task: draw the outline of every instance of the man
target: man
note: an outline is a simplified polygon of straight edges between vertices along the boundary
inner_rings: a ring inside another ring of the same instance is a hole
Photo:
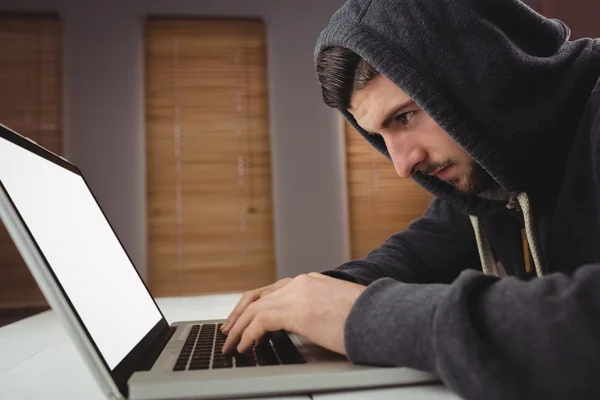
[[[390,158],[400,178],[412,178],[435,196],[426,214],[361,260],[355,260],[328,272],[304,275],[246,293],[228,318],[226,351],[249,349],[265,332],[284,329],[307,336],[317,343],[345,355],[354,363],[406,366],[434,372],[452,389],[465,398],[505,399],[510,398],[600,398],[600,229],[600,81],[600,39],[568,40],[569,30],[561,21],[546,19],[516,0],[350,0],[335,14],[319,39],[316,50],[316,68],[326,104],[339,110],[370,143]]]

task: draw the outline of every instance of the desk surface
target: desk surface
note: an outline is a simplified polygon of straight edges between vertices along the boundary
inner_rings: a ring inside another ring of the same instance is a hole
[[[0,328],[0,399],[79,399],[96,400],[105,399],[60,323],[51,310],[10,325]],[[157,302],[169,323],[179,320],[202,319],[220,319],[226,317],[240,296],[230,294],[195,297],[157,299]],[[459,398],[442,386],[435,385],[364,391],[343,392],[312,395],[313,400],[356,400],[367,399],[372,400],[396,398],[420,400],[455,400]],[[278,400],[296,399],[309,400],[309,396],[278,397]]]

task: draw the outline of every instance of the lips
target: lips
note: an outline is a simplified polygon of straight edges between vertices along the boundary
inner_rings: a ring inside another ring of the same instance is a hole
[[[432,172],[430,175],[437,176],[437,174],[447,168],[449,166],[444,166],[446,167],[439,168]]]
[[[448,165],[448,166],[442,168],[435,171],[432,175],[437,177],[439,179],[443,180],[447,180],[449,175],[452,168],[452,165]]]

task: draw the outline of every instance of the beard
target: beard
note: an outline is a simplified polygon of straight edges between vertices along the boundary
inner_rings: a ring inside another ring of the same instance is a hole
[[[493,178],[488,172],[484,170],[482,166],[473,160],[470,165],[468,174],[467,175],[452,182],[455,187],[461,192],[466,194],[477,195],[494,186],[495,182]]]
[[[465,194],[473,195],[477,195],[493,187],[496,183],[492,176],[484,170],[482,166],[473,160],[471,160],[467,174],[456,179],[447,182],[456,187],[457,190]],[[435,171],[451,166],[454,163],[450,158],[444,161],[431,164],[421,172],[427,176]]]

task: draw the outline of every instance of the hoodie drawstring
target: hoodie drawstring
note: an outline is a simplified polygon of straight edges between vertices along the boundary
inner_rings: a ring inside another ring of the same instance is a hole
[[[517,195],[517,200],[521,208],[524,218],[526,234],[536,271],[537,276],[540,277],[543,275],[543,270],[538,245],[533,230],[533,219],[529,199],[526,193],[523,192]],[[494,259],[489,242],[480,226],[478,217],[473,215],[469,215],[475,234],[483,272],[487,275],[491,275],[500,276],[499,272]]]
[[[469,215],[475,234],[483,272],[487,275],[492,275],[499,276],[491,249],[490,245],[480,226],[478,217],[473,215]]]
[[[537,241],[533,231],[534,231],[533,219],[529,199],[526,193],[522,192],[516,197],[519,203],[523,214],[525,225],[525,229],[527,238],[532,255],[536,271],[538,277],[540,277],[544,274],[540,254],[539,249],[537,245]]]

